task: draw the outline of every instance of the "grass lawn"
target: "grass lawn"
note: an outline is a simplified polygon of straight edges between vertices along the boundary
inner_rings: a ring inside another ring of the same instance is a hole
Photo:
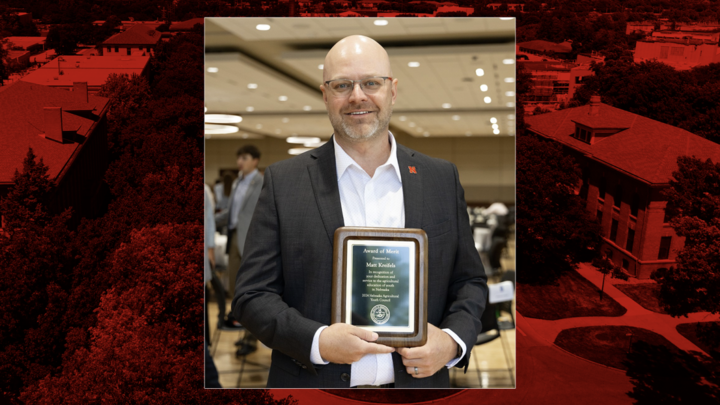
[[[540,285],[518,284],[517,290],[517,311],[526,317],[549,320],[553,320],[576,317],[599,316],[621,316],[626,313],[626,309],[606,294],[601,301],[599,296],[600,290],[589,281],[576,272],[572,271],[560,277],[554,285]]]
[[[698,338],[696,334],[696,327],[697,323],[686,323],[684,324],[680,324],[676,326],[676,329],[679,333],[692,342],[701,349],[710,355],[717,360],[720,360],[720,345],[713,348],[701,342]]]
[[[653,283],[644,283],[640,284],[615,284],[615,287],[646,309],[658,313],[667,314],[661,307],[659,301],[660,285]]]
[[[643,341],[652,345],[665,347],[672,352],[680,353],[680,350],[661,335],[645,329],[626,326],[592,326],[567,329],[560,332],[554,343],[558,346],[580,357],[608,366],[624,370],[628,369],[623,363],[627,358],[630,338],[626,335],[632,331],[632,342]]]
[[[460,390],[440,389],[410,390],[376,389],[355,389],[351,390],[345,389],[326,389],[325,392],[345,398],[376,403],[399,403],[403,404],[408,403],[424,402],[436,399],[445,398],[449,396],[457,394]]]

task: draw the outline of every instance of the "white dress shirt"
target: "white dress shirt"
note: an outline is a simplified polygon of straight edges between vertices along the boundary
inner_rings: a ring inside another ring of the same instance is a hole
[[[397,146],[393,135],[389,132],[389,141],[391,145],[391,152],[387,161],[376,169],[372,178],[334,141],[334,145],[339,192],[345,226],[382,227],[405,228],[405,220],[404,201],[400,169],[397,158]],[[394,382],[394,370],[392,355],[388,354],[369,354],[352,364],[350,386],[367,385],[380,385]],[[314,364],[329,364],[320,356],[319,345],[319,334],[328,326],[323,326],[316,332],[312,343],[311,360]],[[465,354],[465,344],[451,329],[443,329],[461,346],[463,356],[452,360],[445,366],[449,368],[455,365]]]
[[[255,175],[258,173],[258,169],[254,169],[252,172],[239,179],[234,191],[230,205],[230,215],[228,229],[235,229],[237,224],[238,218],[237,218],[246,194],[250,184]]]

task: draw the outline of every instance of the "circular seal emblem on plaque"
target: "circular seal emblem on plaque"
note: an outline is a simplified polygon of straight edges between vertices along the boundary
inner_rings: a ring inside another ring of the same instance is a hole
[[[389,319],[390,313],[389,309],[384,305],[378,304],[371,309],[370,314],[372,321],[377,324],[382,324],[386,323]]]

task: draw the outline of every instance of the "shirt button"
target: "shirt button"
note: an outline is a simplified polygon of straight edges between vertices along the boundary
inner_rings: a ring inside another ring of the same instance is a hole
[[[341,380],[345,382],[348,382],[350,379],[350,375],[347,373],[342,373],[340,376]]]

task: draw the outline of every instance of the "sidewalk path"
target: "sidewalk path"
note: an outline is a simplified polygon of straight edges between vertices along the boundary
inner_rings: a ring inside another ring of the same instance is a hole
[[[656,313],[646,309],[616,288],[607,276],[605,281],[604,294],[612,298],[627,309],[626,314],[618,317],[590,317],[568,318],[557,320],[545,320],[529,318],[525,318],[528,324],[532,326],[539,336],[551,343],[555,341],[558,335],[562,330],[579,327],[608,325],[631,326],[646,329],[662,335],[681,350],[698,352],[708,355],[693,343],[676,331],[677,324],[700,322],[707,322],[720,320],[720,315],[714,315],[707,312],[690,313],[687,318],[683,317],[675,318],[669,315]],[[602,284],[602,274],[588,264],[580,264],[577,272],[599,288]]]

